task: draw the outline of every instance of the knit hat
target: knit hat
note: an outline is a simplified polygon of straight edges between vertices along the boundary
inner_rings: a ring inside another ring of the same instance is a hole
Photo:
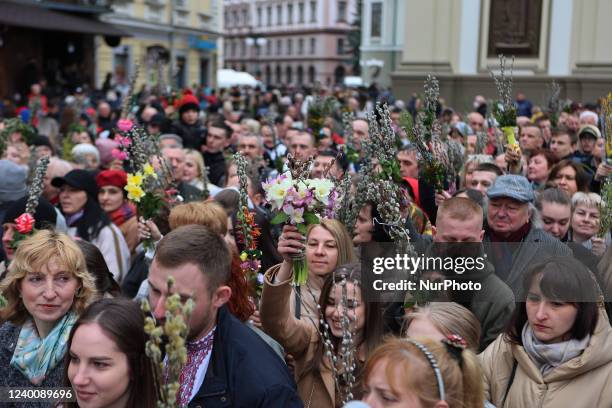
[[[95,143],[95,145],[98,150],[100,158],[100,163],[101,167],[106,167],[110,165],[115,159],[112,153],[113,149],[115,149],[119,146],[117,142],[111,139],[107,139],[99,138]]]
[[[4,160],[0,160],[0,180],[3,180],[0,184],[0,203],[13,201],[26,195],[26,185],[27,173],[26,169],[18,165],[11,161],[2,159]]]
[[[57,213],[54,206],[49,203],[44,197],[40,197],[38,205],[33,215],[35,220],[34,228],[39,229],[50,228],[48,227],[55,228],[57,217]],[[5,214],[3,222],[14,222],[15,219],[22,215],[25,211],[28,197],[22,197],[9,205]]]
[[[54,177],[51,183],[54,187],[59,188],[66,184],[76,189],[83,190],[89,195],[97,199],[98,189],[94,175],[88,171],[80,169],[70,170],[64,177]]]
[[[200,111],[200,107],[198,98],[189,90],[185,90],[184,94],[180,101],[179,106],[179,114],[181,115],[185,112],[189,110],[193,110]]]
[[[104,170],[99,173],[96,177],[96,182],[98,187],[101,188],[105,186],[114,186],[122,190],[127,184],[127,173],[121,170]]]

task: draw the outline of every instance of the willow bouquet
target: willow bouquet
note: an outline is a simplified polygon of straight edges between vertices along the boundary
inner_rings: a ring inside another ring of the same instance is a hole
[[[334,218],[340,200],[339,193],[334,182],[328,179],[309,179],[312,159],[304,162],[295,159],[289,155],[288,159],[289,171],[270,181],[263,183],[267,201],[275,214],[271,220],[271,224],[282,224],[286,223],[295,226],[301,234],[305,235],[309,225],[319,224],[321,218]],[[305,256],[302,252],[293,260],[294,276],[294,282],[298,287],[307,283],[308,271]]]
[[[153,362],[154,377],[157,385],[158,408],[179,408],[180,379],[181,371],[187,360],[186,340],[189,330],[188,324],[193,310],[194,304],[192,299],[188,299],[183,305],[179,294],[175,293],[167,297],[165,304],[166,315],[164,325],[158,327],[153,317],[146,317],[144,330],[150,336],[146,344],[146,354]],[[166,360],[162,359],[161,347],[163,336],[168,340],[165,346]],[[145,299],[142,304],[142,310],[146,313],[151,313],[149,302]],[[168,293],[170,293],[174,284],[174,277],[169,277],[167,283]]]
[[[499,101],[493,104],[493,114],[507,141],[508,145],[513,146],[513,149],[518,149],[518,143],[516,139],[516,118],[517,116],[516,107],[513,102],[512,93],[512,72],[514,61],[513,57],[509,76],[507,75],[506,62],[506,57],[502,54],[499,55],[500,65],[500,74],[491,73],[497,89],[499,97]]]

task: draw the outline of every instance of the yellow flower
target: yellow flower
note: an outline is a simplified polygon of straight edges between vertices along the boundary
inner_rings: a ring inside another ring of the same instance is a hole
[[[128,199],[135,202],[140,202],[140,200],[145,194],[145,193],[140,186],[128,184],[125,188],[128,194]]]
[[[158,177],[153,167],[150,163],[147,163],[143,168],[143,172],[145,176],[150,176],[156,179]]]
[[[128,174],[127,178],[127,182],[128,186],[136,187],[140,187],[142,185],[143,181],[143,177],[141,173],[138,172],[134,174]]]
[[[240,256],[240,258],[243,262],[247,260],[248,256],[249,255],[245,252],[242,252]]]

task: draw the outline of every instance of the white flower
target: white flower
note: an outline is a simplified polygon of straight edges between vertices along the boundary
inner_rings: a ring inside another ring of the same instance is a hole
[[[273,210],[277,210],[281,209],[285,200],[288,190],[292,187],[293,183],[290,174],[284,174],[264,184],[263,186],[266,193],[266,198],[271,204]]]
[[[304,212],[304,208],[295,208],[292,206],[288,204],[283,207],[283,211],[289,216],[292,224],[296,225],[304,223],[304,219],[303,216]]]
[[[334,183],[328,179],[309,179],[307,182],[309,188],[313,189],[314,197],[319,201],[327,205],[328,203],[329,196],[334,187]]]

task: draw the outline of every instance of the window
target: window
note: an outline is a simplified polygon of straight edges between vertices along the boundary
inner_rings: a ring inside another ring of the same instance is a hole
[[[346,16],[347,6],[347,2],[345,1],[338,1],[338,21],[345,21],[347,20]]]
[[[310,22],[316,22],[317,10],[317,2],[315,1],[310,1]]]
[[[303,68],[301,65],[297,67],[297,82],[299,85],[303,85],[304,79],[304,73]]]
[[[304,51],[304,39],[302,38],[301,37],[298,41],[298,49],[297,54],[299,55],[303,55]]]
[[[262,26],[262,11],[261,7],[258,7],[257,10],[257,26],[260,27]]]
[[[282,40],[278,39],[277,41],[276,52],[277,55],[281,55],[282,53]]]
[[[382,18],[382,2],[372,3],[371,22],[371,37],[377,38],[381,38]]]
[[[272,24],[272,8],[273,7],[269,6],[267,8],[267,26],[271,26]]]
[[[286,69],[286,82],[287,84],[291,84],[292,82],[292,68],[289,66],[287,66]]]
[[[314,38],[310,38],[310,52],[311,54],[315,54],[316,52],[316,38],[312,37]]]
[[[233,25],[235,26],[239,26],[239,18],[238,13],[235,9],[232,13],[233,21]]]
[[[293,6],[292,4],[288,4],[287,7],[287,24],[292,24],[293,22]]]
[[[232,41],[231,46],[231,56],[234,57],[236,56],[237,44],[237,42],[236,41]]]
[[[224,23],[226,28],[229,27],[229,22],[230,24],[229,18],[229,14],[226,10],[224,13]]]
[[[174,17],[174,22],[176,25],[187,26],[188,24],[189,11],[183,10],[175,10]]]
[[[267,41],[266,44],[266,51],[267,55],[272,55],[272,41]]]
[[[308,70],[308,79],[310,84],[314,84],[316,81],[316,71],[314,66],[310,66]]]
[[[277,66],[276,69],[276,81],[279,85],[282,81],[282,71],[281,66]]]
[[[225,56],[229,56],[228,51],[229,53],[229,43],[226,41],[224,41],[224,54]]]
[[[174,0],[174,3],[176,8],[185,9],[187,7],[186,2],[187,4],[187,0]]]
[[[337,54],[340,55],[344,54],[344,38],[338,38],[337,41]]]
[[[272,83],[272,73],[271,68],[268,64],[265,69],[265,75],[267,85]]]
[[[242,40],[240,45],[241,47],[241,56],[246,56],[246,44],[245,40]]]
[[[277,25],[282,25],[282,5],[278,5],[277,8]]]
[[[184,88],[186,83],[187,68],[187,62],[186,57],[182,56],[176,56],[176,86],[179,88]]]
[[[298,4],[298,23],[304,23],[304,12],[305,12],[304,8],[304,4],[305,3],[301,2],[299,3]]]
[[[292,53],[292,39],[287,39],[287,55],[291,55]]]
[[[148,5],[145,10],[145,19],[157,22],[161,22],[162,18],[163,6],[161,7],[150,5]]]
[[[249,25],[248,16],[248,11],[249,10],[245,9],[242,12],[242,14],[243,18],[242,18],[244,26]]]

